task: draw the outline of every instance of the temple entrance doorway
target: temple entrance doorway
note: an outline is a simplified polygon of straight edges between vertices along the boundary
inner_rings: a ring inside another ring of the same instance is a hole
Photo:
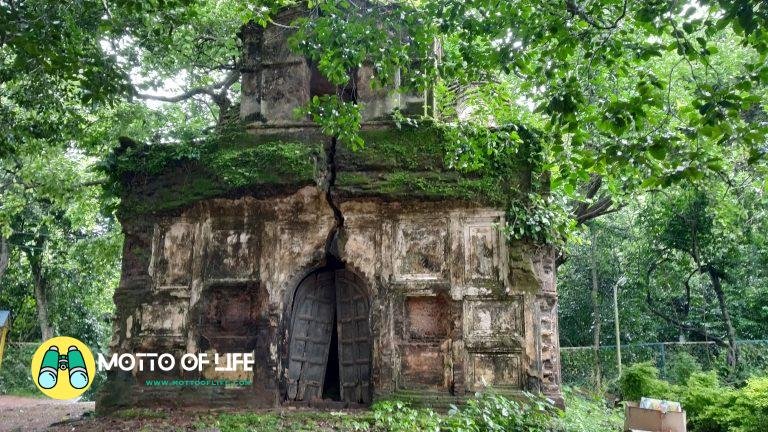
[[[371,400],[371,368],[372,346],[369,316],[370,301],[358,278],[352,273],[343,269],[322,269],[307,276],[296,289],[291,316],[286,400],[291,401],[304,401],[309,403],[322,400],[344,402],[350,404],[369,404]]]

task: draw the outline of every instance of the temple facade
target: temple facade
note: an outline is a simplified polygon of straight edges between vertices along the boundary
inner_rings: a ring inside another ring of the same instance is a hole
[[[212,365],[196,371],[110,371],[98,401],[100,411],[129,406],[184,405],[266,407],[283,405],[360,406],[382,397],[399,397],[424,405],[445,406],[487,388],[513,396],[525,391],[541,392],[561,402],[554,248],[510,239],[505,232],[505,194],[531,191],[531,169],[522,158],[499,171],[462,175],[446,165],[443,136],[432,127],[399,128],[385,120],[393,108],[405,110],[421,99],[390,90],[369,90],[366,67],[349,73],[356,91],[348,97],[363,106],[365,148],[356,151],[324,134],[306,119],[296,119],[292,111],[330,88],[309,61],[289,51],[284,27],[243,28],[244,64],[238,130],[205,147],[201,156],[169,160],[160,170],[122,171],[119,179],[122,202],[119,215],[125,234],[121,283],[115,294],[116,314],[111,351],[115,353],[208,353],[210,359],[228,353],[254,353],[253,370],[217,371]],[[164,146],[135,143],[125,139],[114,158],[131,158],[136,166],[162,152]],[[146,385],[152,380],[227,380],[227,385]]]

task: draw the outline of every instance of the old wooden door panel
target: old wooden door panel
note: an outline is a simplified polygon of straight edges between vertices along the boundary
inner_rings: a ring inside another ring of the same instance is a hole
[[[336,274],[336,284],[337,326],[339,346],[339,371],[342,400],[355,403],[370,403],[371,339],[369,321],[369,304],[367,295],[351,273],[340,269]]]
[[[313,398],[322,396],[323,382],[327,364],[333,325],[335,302],[335,290],[333,280],[333,273],[326,273],[313,274],[306,278],[297,289],[293,309],[289,361],[287,376],[288,400],[309,400]]]

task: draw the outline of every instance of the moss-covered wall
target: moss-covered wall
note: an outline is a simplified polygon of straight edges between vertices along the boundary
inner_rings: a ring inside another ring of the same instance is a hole
[[[504,208],[511,198],[529,190],[530,166],[524,158],[510,157],[502,163],[469,172],[456,170],[449,165],[448,157],[455,149],[439,128],[429,126],[396,128],[389,124],[368,124],[360,131],[366,145],[356,152],[342,142],[336,143],[311,126],[253,129],[231,128],[199,142],[170,144],[144,144],[125,139],[105,163],[105,169],[112,179],[112,193],[122,198],[121,213],[127,215],[177,210],[206,198],[252,196],[260,198],[292,193],[304,186],[315,184],[326,190],[332,181],[330,190],[334,197],[343,200],[362,197],[373,197],[391,200],[413,199],[424,200],[458,200]]]

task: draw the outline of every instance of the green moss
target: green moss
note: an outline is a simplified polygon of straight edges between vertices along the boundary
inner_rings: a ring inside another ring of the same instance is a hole
[[[401,129],[381,129],[363,130],[360,134],[366,145],[361,149],[353,152],[350,148],[340,143],[337,150],[337,159],[342,169],[363,169],[367,168],[384,169],[417,170],[445,170],[445,158],[448,148],[447,144],[439,130],[432,127],[416,128],[408,127]]]
[[[248,133],[240,127],[233,127],[196,142],[173,144],[139,144],[123,138],[120,147],[103,163],[103,169],[112,179],[112,193],[122,199],[122,213],[136,214],[180,208],[198,201],[215,197],[232,197],[250,194],[265,196],[294,190],[298,186],[314,184],[319,173],[317,161],[323,157],[323,145],[329,140],[313,128],[300,128],[289,132],[264,130],[256,134]],[[527,172],[526,161],[519,161],[515,153],[492,157],[488,164],[471,172],[460,172],[448,166],[447,156],[458,152],[456,143],[447,138],[444,131],[435,126],[363,129],[360,133],[365,142],[364,148],[356,151],[338,142],[335,155],[336,177],[335,188],[349,196],[380,196],[400,199],[461,200],[504,207],[525,187],[520,173]]]
[[[314,180],[315,164],[318,149],[306,144],[296,143],[270,142],[251,148],[234,148],[226,149],[207,155],[204,161],[209,163],[212,170],[228,185],[236,187],[242,187],[262,183],[278,183],[308,182]]]
[[[336,187],[349,195],[366,194],[400,198],[451,199],[504,206],[523,189],[520,173],[526,171],[527,164],[515,154],[503,154],[488,157],[488,165],[481,168],[476,168],[471,172],[453,169],[448,162],[448,156],[459,152],[456,143],[451,141],[440,128],[431,126],[415,127],[406,126],[401,129],[386,128],[363,130],[360,134],[365,141],[365,147],[355,153],[341,142],[338,146],[336,157],[337,169]]]
[[[239,133],[226,133],[213,136],[203,142],[147,145],[121,138],[121,146],[104,161],[102,169],[113,179],[110,189],[113,194],[122,198],[122,213],[127,214],[137,214],[175,209],[205,199],[228,195],[241,190],[267,191],[289,186],[312,184],[315,180],[316,161],[322,150],[321,143],[314,144],[280,140],[275,136],[253,138],[243,131]]]
[[[337,173],[336,186],[348,186],[346,187],[353,186],[351,187],[357,186],[364,187],[371,184],[371,179],[366,174],[358,172],[341,172]]]
[[[444,199],[463,200],[481,203],[502,205],[505,201],[506,193],[496,178],[490,177],[484,177],[472,178],[464,177],[455,172],[431,172],[393,171],[395,172],[341,172],[337,174],[336,187],[340,190],[349,194],[378,195],[400,198],[413,198],[418,197],[431,200]]]

